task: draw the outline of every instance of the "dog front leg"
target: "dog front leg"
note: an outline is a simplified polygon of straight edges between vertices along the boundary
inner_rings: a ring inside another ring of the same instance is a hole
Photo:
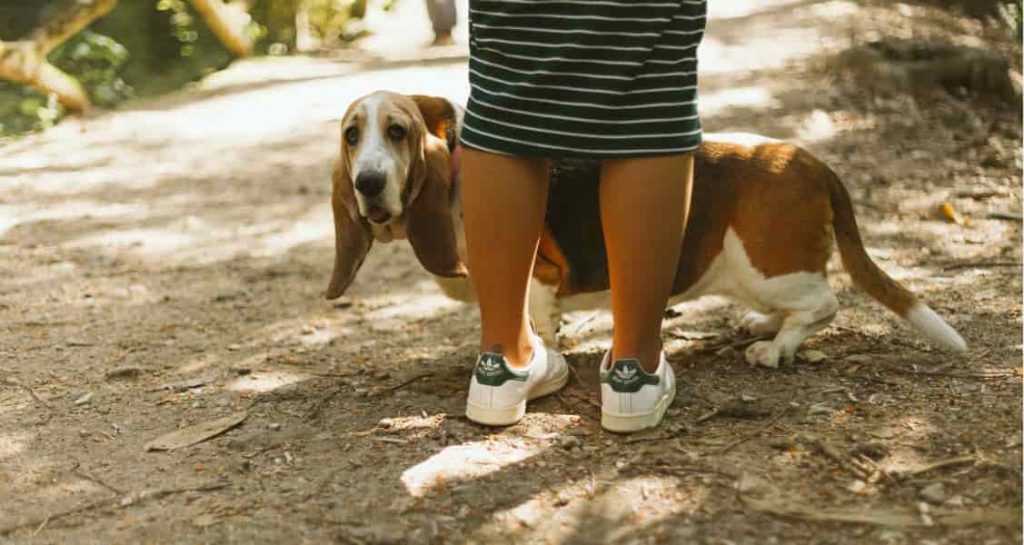
[[[557,294],[557,287],[547,285],[535,279],[531,279],[531,283],[529,291],[529,313],[536,331],[550,348],[558,348],[558,343],[557,333],[560,326],[562,312]]]

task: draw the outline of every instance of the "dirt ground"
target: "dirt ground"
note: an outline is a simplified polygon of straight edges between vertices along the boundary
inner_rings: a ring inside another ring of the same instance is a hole
[[[596,368],[611,335],[607,311],[568,313],[562,329],[575,378],[561,394],[534,402],[522,423],[502,430],[478,427],[461,416],[479,328],[475,308],[445,300],[403,243],[377,246],[341,303],[322,300],[332,257],[328,174],[338,138],[337,122],[349,100],[378,88],[466,97],[464,57],[386,64],[303,58],[245,61],[187,91],[58,127],[0,149],[0,542],[25,543],[860,543],[1019,543],[1021,538],[1021,120],[1017,108],[972,99],[870,95],[826,71],[827,58],[850,45],[882,36],[944,36],[975,46],[988,43],[975,24],[904,5],[798,1],[711,2],[713,17],[702,52],[702,111],[707,131],[749,131],[802,142],[833,166],[851,190],[871,256],[958,327],[972,349],[960,356],[928,348],[906,325],[851,287],[835,261],[832,280],[843,307],[835,324],[805,344],[812,356],[774,370],[749,368],[742,360],[743,336],[733,328],[739,308],[714,297],[669,309],[663,332],[682,388],[662,427],[640,435],[618,436],[600,430]],[[171,452],[145,450],[147,443],[171,431],[232,415],[246,415],[243,423],[210,440]],[[945,201],[970,222],[959,226],[936,212]]]

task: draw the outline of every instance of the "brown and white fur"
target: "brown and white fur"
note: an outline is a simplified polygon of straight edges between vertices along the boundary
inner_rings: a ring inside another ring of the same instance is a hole
[[[803,341],[832,322],[839,306],[827,283],[826,274],[834,237],[845,268],[856,286],[906,320],[932,343],[949,350],[966,350],[964,340],[930,308],[877,267],[865,251],[847,191],[833,170],[796,145],[750,135],[725,139],[709,134],[696,153],[691,211],[673,289],[673,303],[713,294],[729,296],[751,308],[740,325],[756,335],[775,333],[774,338],[750,345],[745,355],[749,364],[773,367],[792,358]],[[336,227],[336,260],[327,298],[339,297],[350,284],[373,240],[388,242],[394,238],[408,238],[418,258],[448,296],[471,303],[474,293],[467,275],[458,186],[458,134],[462,111],[444,99],[379,92],[353,102],[342,122],[342,150],[334,172],[333,204]],[[530,295],[531,318],[546,341],[554,342],[564,298],[608,289],[608,276],[597,198],[598,162],[553,161],[545,232],[540,243]],[[384,173],[386,181],[376,196],[363,195],[358,186],[367,173]],[[362,137],[348,142],[345,133],[355,126]]]

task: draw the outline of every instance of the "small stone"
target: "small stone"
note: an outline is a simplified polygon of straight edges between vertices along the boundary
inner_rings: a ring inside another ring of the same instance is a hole
[[[304,335],[310,335],[315,334],[316,330],[313,326],[306,324],[308,325],[303,325],[301,329],[301,333]]]
[[[819,403],[811,406],[807,409],[807,414],[811,416],[823,414],[830,414],[834,411],[829,407],[823,403]]]
[[[962,507],[966,505],[964,497],[959,495],[957,495],[949,498],[945,503],[950,506],[957,507]]]
[[[873,359],[870,355],[864,354],[855,354],[844,357],[843,361],[850,364],[865,364],[870,363]]]
[[[940,505],[945,501],[946,495],[943,482],[935,482],[920,490],[919,495],[923,500],[935,505]]]
[[[104,377],[108,380],[133,379],[138,377],[141,373],[141,368],[134,366],[123,366],[108,370]]]
[[[827,359],[827,355],[821,351],[815,350],[805,350],[800,355],[803,360],[809,363],[814,364],[819,363]]]
[[[84,405],[90,402],[94,395],[91,391],[82,395],[74,400],[74,405],[79,406]]]
[[[558,443],[559,447],[565,450],[572,450],[578,448],[582,446],[582,441],[577,437],[569,435],[558,438]]]
[[[856,479],[850,483],[847,487],[848,490],[854,493],[859,494],[864,494],[868,488],[866,483],[862,480]]]
[[[241,350],[242,346],[239,344],[232,344],[227,346],[228,351],[236,351]]]
[[[736,350],[730,346],[726,346],[717,351],[715,355],[719,357],[730,357],[736,354]]]
[[[280,423],[271,423],[268,425],[268,429],[273,430],[278,430],[282,427]]]
[[[742,394],[741,396],[741,400],[746,403],[752,403],[756,401],[757,397],[747,394]]]

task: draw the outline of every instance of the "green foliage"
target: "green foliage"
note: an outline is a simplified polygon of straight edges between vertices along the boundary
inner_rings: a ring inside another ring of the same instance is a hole
[[[362,25],[362,20],[366,13],[367,5],[367,0],[306,0],[306,7],[310,29],[314,35],[321,43],[333,45],[339,42],[351,41],[365,34],[365,30]]]
[[[5,81],[0,81],[0,142],[3,138],[49,128],[63,115],[64,111],[53,95],[47,96],[31,88]]]
[[[83,31],[60,46],[49,55],[48,59],[53,65],[76,78],[86,91],[94,104],[105,107],[111,107],[133,95],[132,89],[121,77],[120,73],[129,55],[124,47],[109,37],[89,31]],[[7,136],[44,129],[53,125],[65,113],[53,95],[47,96],[31,88],[5,81],[0,83],[0,136]]]
[[[87,30],[75,36],[53,52],[50,56],[51,63],[66,72],[73,75],[85,88],[94,104],[105,107],[111,107],[133,95],[133,90],[120,76],[121,71],[129,56],[127,49],[113,39]]]
[[[1001,2],[997,7],[997,11],[999,16],[999,20],[1008,28],[1020,39],[1024,34],[1024,13],[1022,13],[1022,4],[1020,0],[1016,0],[1009,2]]]
[[[199,34],[195,27],[194,18],[188,6],[184,0],[158,0],[156,7],[158,11],[170,13],[171,34],[180,44],[179,52],[182,57],[191,56],[195,51],[193,44],[197,41]]]

